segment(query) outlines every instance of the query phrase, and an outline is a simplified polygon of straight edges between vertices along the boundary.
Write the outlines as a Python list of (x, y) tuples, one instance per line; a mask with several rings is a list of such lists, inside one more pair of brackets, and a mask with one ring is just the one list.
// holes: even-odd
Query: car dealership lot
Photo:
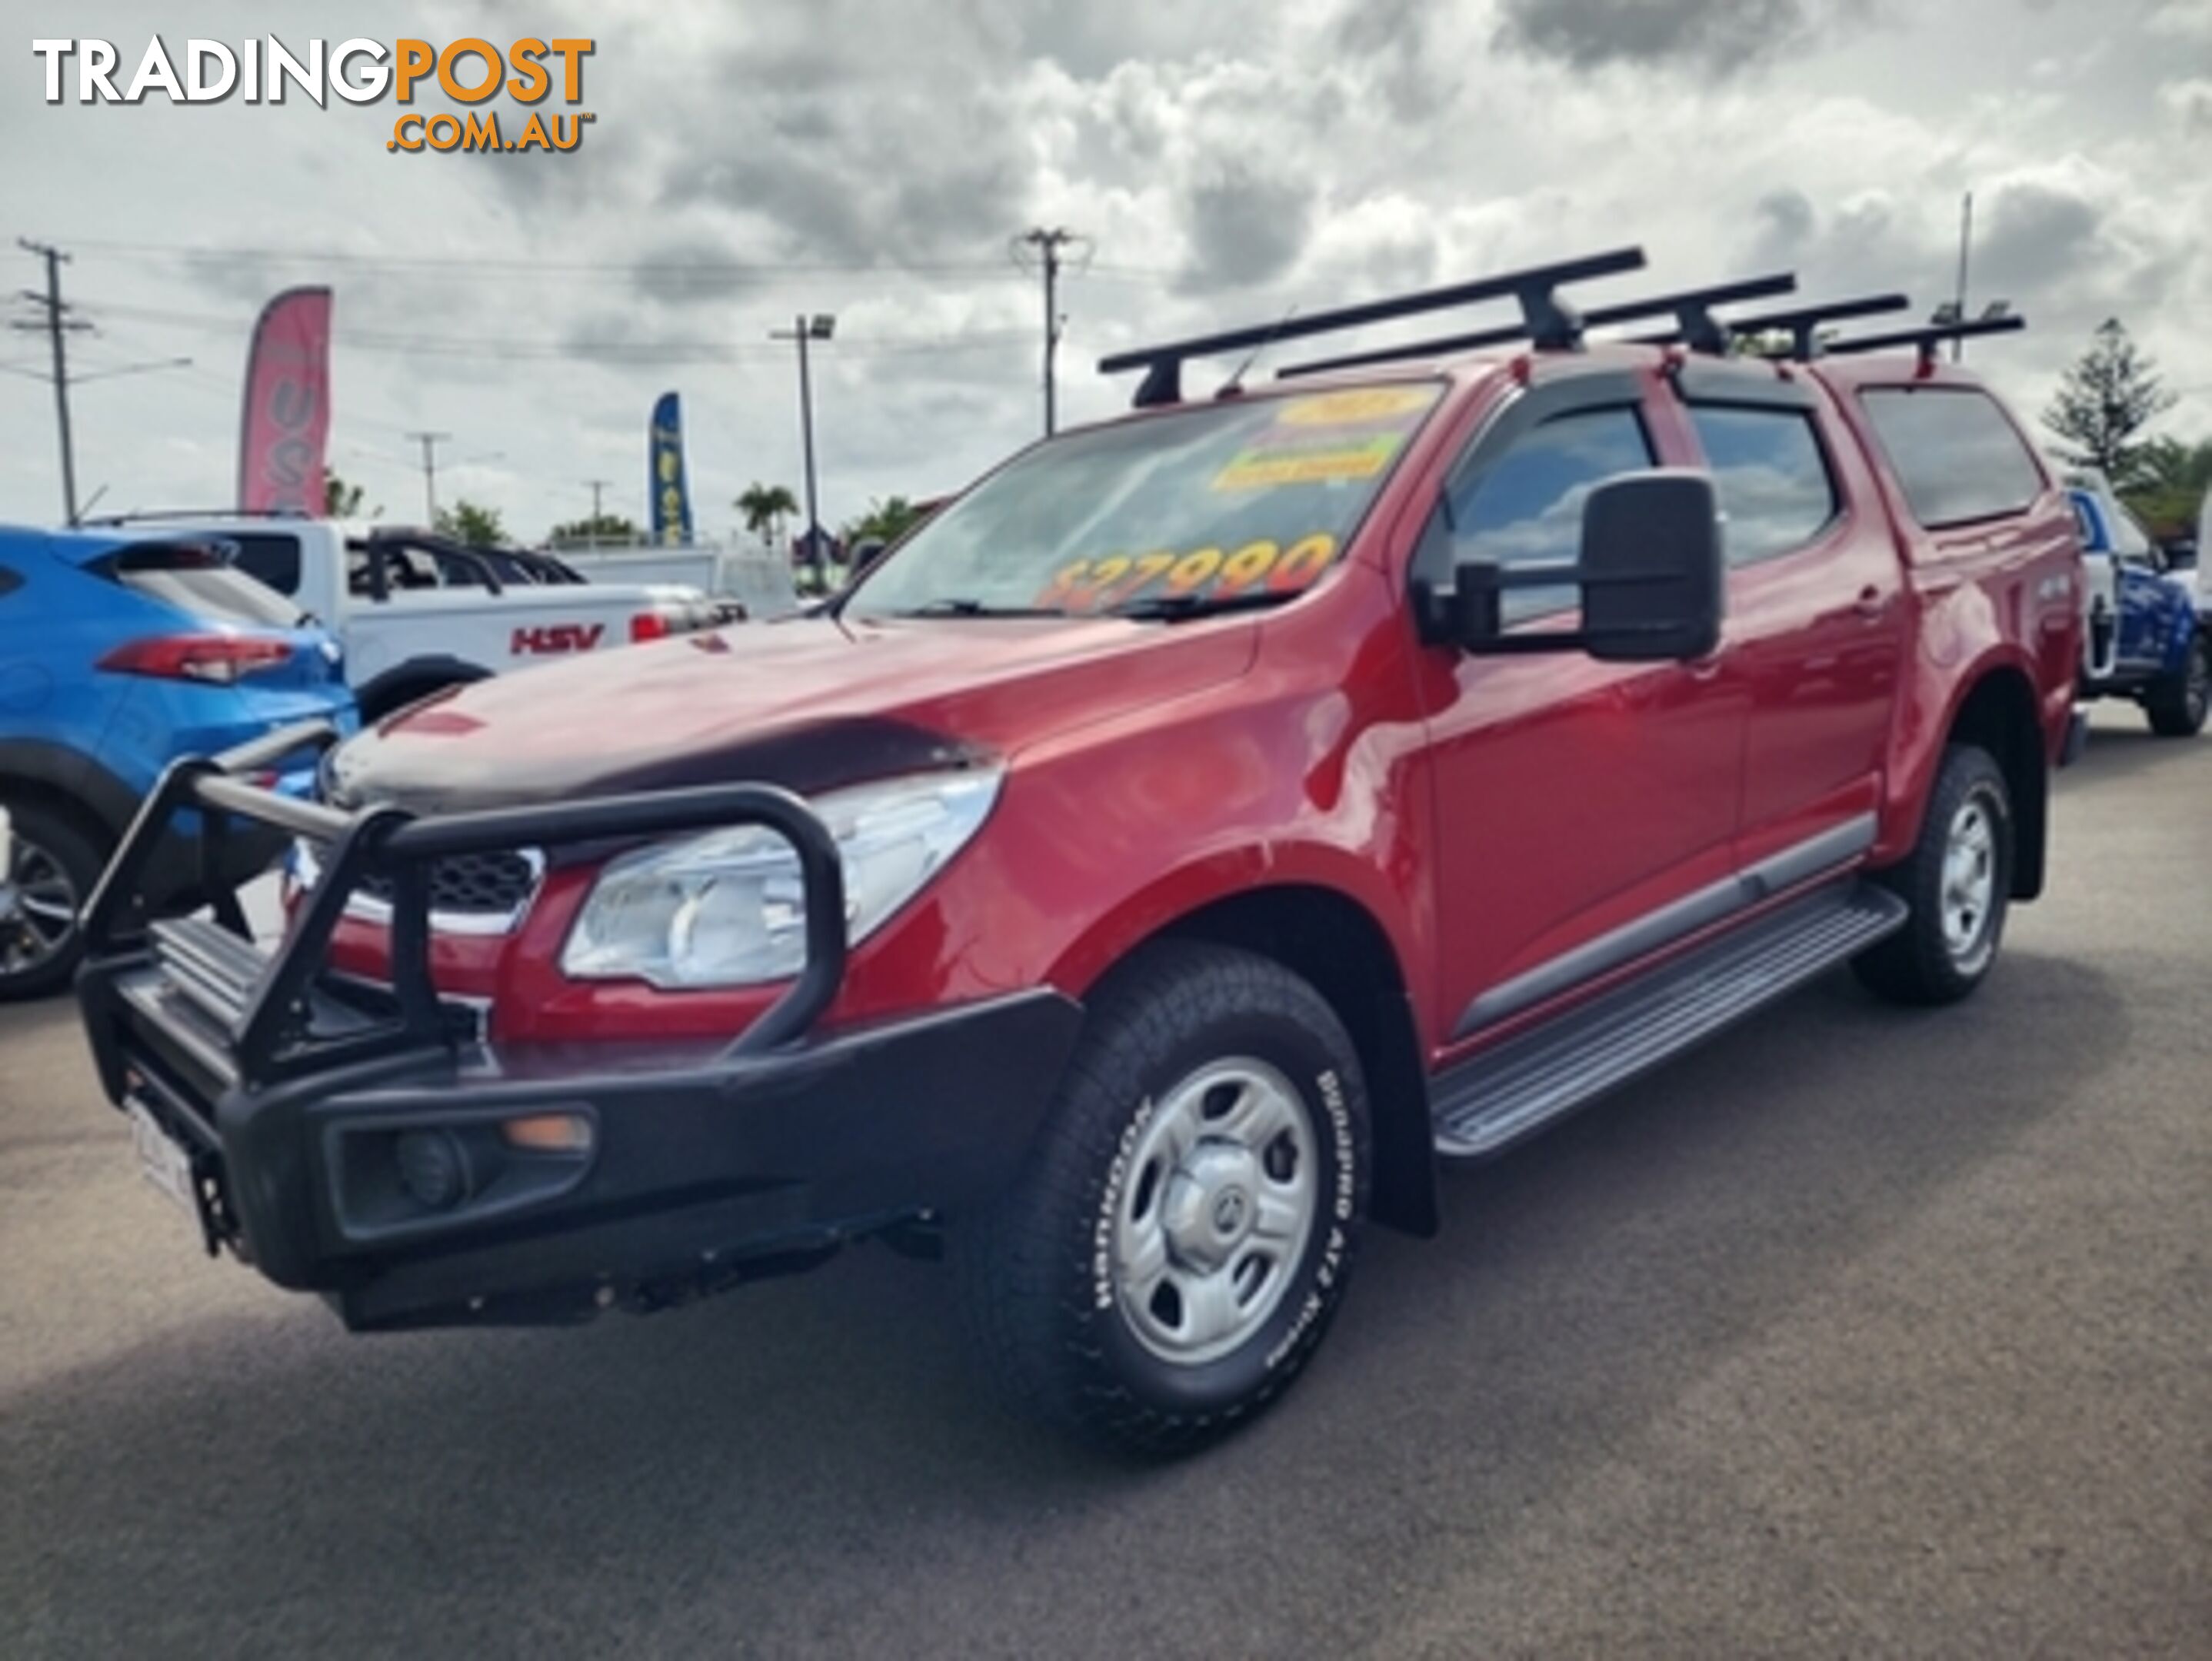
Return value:
[(964, 1373), (944, 1276), (879, 1251), (674, 1313), (565, 1331), (349, 1338), (319, 1306), (189, 1249), (187, 1223), (131, 1171), (125, 1123), (100, 1100), (69, 1005), (0, 1009), (0, 1602), (10, 1653), (2201, 1653), (2212, 1631), (2212, 741), (2158, 741), (2114, 710), (2058, 790), (2051, 894), (2014, 915), (2006, 957), (1985, 992), (1959, 1010), (1922, 1015), (1877, 1005), (1842, 974), (1485, 1171), (1450, 1179), (1439, 1241), (1370, 1234), (1358, 1292), (1304, 1390), (1253, 1432), (1184, 1464), (1139, 1470), (1100, 1463), (1004, 1420)]

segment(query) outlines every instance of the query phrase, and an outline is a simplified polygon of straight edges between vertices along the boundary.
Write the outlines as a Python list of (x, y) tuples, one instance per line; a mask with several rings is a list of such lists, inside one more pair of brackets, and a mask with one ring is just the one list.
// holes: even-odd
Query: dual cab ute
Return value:
[[(291, 803), (241, 783), (255, 749), (173, 770), (141, 823), (185, 809), (283, 826), (302, 850), (291, 928), (272, 956), (205, 919), (146, 922), (133, 905), (143, 838), (124, 849), (93, 902), (82, 1007), (107, 1094), (138, 1119), (204, 1236), (365, 1330), (556, 1319), (666, 1305), (873, 1237), (953, 1257), (987, 1372), (1034, 1411), (1114, 1446), (1185, 1450), (1251, 1418), (1299, 1374), (1346, 1290), (1363, 1222), (1431, 1231), (1442, 1163), (1488, 1156), (1837, 964), (1905, 1002), (1957, 1000), (1990, 975), (2008, 908), (2043, 884), (2048, 773), (2065, 748), (2081, 645), (2080, 555), (2068, 500), (1998, 401), (1911, 334), (1893, 351), (1813, 350), (1828, 310), (1717, 323), (1711, 305), (1791, 287), (1780, 277), (1590, 314), (1674, 320), (1656, 343), (1592, 344), (1558, 286), (1642, 264), (1632, 252), (1145, 351), (1138, 412), (1028, 449), (929, 520), (823, 614), (688, 636), (450, 692), (331, 749), (319, 803)], [(1346, 368), (1186, 398), (1187, 365), (1342, 327), (1507, 297), (1523, 318), (1492, 336), (1367, 353)], [(1784, 330), (1773, 360), (1727, 351)]]
[(338, 638), (363, 719), (373, 723), (435, 691), (555, 658), (601, 651), (710, 626), (722, 610), (696, 589), (668, 583), (588, 582), (547, 556), (466, 546), (429, 531), (277, 515), (162, 515), (102, 522), (145, 530), (149, 517), (165, 536), (222, 539), (238, 568), (296, 603)]

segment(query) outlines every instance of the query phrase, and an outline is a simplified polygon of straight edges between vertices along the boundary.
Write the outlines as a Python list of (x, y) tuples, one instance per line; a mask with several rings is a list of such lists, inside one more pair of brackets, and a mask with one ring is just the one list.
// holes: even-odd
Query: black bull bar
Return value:
[[(83, 913), (88, 972), (123, 955), (143, 958), (154, 935), (198, 1009), (217, 1026), (235, 1082), (252, 1088), (398, 1050), (448, 1043), (453, 1021), (431, 980), (429, 922), (432, 865), (444, 858), (520, 849), (615, 844), (752, 823), (769, 827), (793, 847), (802, 876), (805, 919), (805, 965), (777, 1001), (726, 1047), (725, 1059), (760, 1055), (804, 1034), (837, 997), (848, 954), (840, 851), (826, 826), (799, 797), (775, 786), (751, 784), (714, 785), (550, 804), (422, 816), (388, 804), (351, 812), (259, 788), (241, 778), (301, 752), (324, 750), (339, 737), (328, 724), (307, 722), (214, 756), (173, 762), (140, 809)], [(249, 937), (234, 876), (224, 876), (223, 844), (232, 819), (245, 819), (321, 845), (329, 851), (274, 955), (249, 977), (204, 922), (197, 931), (148, 918), (140, 890), (147, 866), (177, 813), (201, 813), (203, 882), (218, 929), (243, 943)], [(325, 969), (331, 940), (356, 890), (371, 876), (389, 883), (389, 997), (336, 1034), (316, 1030), (312, 995)]]

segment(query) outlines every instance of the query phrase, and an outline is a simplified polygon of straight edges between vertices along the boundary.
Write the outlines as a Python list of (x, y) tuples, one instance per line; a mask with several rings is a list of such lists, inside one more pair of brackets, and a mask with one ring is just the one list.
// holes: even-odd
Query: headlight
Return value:
[[(790, 845), (768, 827), (746, 826), (645, 849), (615, 861), (603, 872), (570, 932), (560, 965), (566, 975), (584, 979), (641, 979), (663, 988), (732, 987), (769, 982), (797, 975), (805, 962), (805, 893), (799, 862)], [(994, 769), (914, 776), (823, 795), (810, 803), (828, 826), (842, 851), (848, 943), (861, 943), (925, 886), (978, 831), (996, 799), (1001, 774)]]

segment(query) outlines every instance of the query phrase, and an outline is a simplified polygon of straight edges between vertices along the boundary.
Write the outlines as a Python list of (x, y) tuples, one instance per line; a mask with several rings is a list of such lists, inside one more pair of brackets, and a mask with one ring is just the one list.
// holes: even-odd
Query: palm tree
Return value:
[(781, 485), (771, 486), (755, 482), (732, 504), (743, 513), (747, 529), (771, 545), (780, 538), (781, 519), (798, 511), (798, 503), (790, 488)]

